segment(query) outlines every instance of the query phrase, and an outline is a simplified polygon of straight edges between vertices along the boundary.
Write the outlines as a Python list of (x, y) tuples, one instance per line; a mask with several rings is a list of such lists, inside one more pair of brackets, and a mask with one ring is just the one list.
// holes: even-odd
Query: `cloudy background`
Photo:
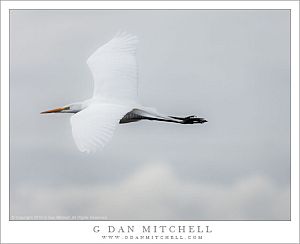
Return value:
[[(80, 10), (76, 11), (50, 10), (12, 10), (10, 21), (10, 204), (11, 218), (30, 216), (93, 216), (100, 219), (123, 220), (288, 220), (290, 216), (290, 60), (289, 10), (256, 11), (168, 10)], [(104, 151), (91, 155), (79, 153), (72, 138), (69, 114), (39, 115), (41, 111), (89, 98), (93, 88), (92, 77), (85, 60), (100, 45), (111, 39), (119, 29), (138, 35), (140, 42), (138, 47), (139, 79), (139, 97), (144, 105), (156, 107), (162, 113), (181, 116), (196, 114), (209, 120), (205, 125), (181, 125), (147, 121), (121, 125)]]

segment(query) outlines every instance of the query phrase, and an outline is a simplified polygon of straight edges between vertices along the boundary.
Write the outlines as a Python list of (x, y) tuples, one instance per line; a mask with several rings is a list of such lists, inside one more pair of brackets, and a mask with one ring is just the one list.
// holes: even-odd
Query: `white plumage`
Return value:
[(121, 33), (116, 35), (113, 39), (99, 48), (88, 58), (87, 63), (92, 73), (94, 80), (94, 89), (93, 96), (89, 103), (91, 104), (85, 109), (73, 115), (71, 118), (72, 131), (75, 142), (80, 151), (85, 152), (96, 151), (97, 148), (102, 148), (110, 139), (116, 126), (126, 113), (137, 107), (137, 78), (136, 45), (138, 41), (137, 37), (125, 33)]
[(93, 152), (100, 148), (103, 148), (107, 142), (111, 139), (116, 126), (120, 123), (127, 123), (134, 122), (145, 119), (186, 124), (203, 123), (207, 120), (193, 116), (185, 117), (173, 117), (160, 114), (153, 108), (144, 107), (138, 103), (138, 80), (136, 56), (136, 47), (138, 40), (136, 36), (123, 33), (119, 33), (111, 40), (99, 48), (88, 58), (87, 63), (92, 73), (94, 81), (94, 90), (92, 98), (82, 102), (73, 103), (60, 108), (46, 111), (41, 113), (75, 113), (71, 118), (72, 133), (75, 143), (81, 152)]
[(73, 115), (71, 118), (72, 131), (75, 142), (79, 150), (83, 152), (95, 152), (99, 147), (103, 148), (106, 143), (110, 140), (113, 134), (114, 130), (116, 126), (119, 122), (122, 117), (132, 108), (128, 106), (124, 106), (116, 104), (112, 104), (101, 102), (95, 102), (89, 106), (85, 109)]
[(96, 50), (88, 59), (87, 63), (92, 72), (94, 80), (94, 97), (104, 99), (108, 101), (118, 101), (122, 100), (122, 103), (127, 102), (137, 101), (137, 76), (136, 47), (138, 40), (136, 36), (130, 35), (124, 33), (117, 35), (110, 41)]

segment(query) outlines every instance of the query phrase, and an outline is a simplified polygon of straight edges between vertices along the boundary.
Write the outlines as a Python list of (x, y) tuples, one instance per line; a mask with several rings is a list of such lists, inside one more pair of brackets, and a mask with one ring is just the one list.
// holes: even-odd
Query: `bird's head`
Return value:
[(82, 103), (72, 103), (74, 104), (65, 105), (65, 106), (53, 109), (41, 112), (41, 114), (56, 113), (76, 113), (82, 110), (83, 109), (82, 107)]

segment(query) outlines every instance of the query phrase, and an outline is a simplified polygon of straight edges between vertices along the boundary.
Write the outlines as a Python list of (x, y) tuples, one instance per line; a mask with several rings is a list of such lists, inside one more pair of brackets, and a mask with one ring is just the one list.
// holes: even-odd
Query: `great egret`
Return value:
[(111, 40), (99, 48), (88, 58), (87, 63), (92, 73), (94, 80), (94, 90), (92, 98), (84, 101), (74, 103), (55, 109), (42, 112), (42, 114), (53, 113), (74, 113), (71, 117), (71, 123), (73, 136), (78, 149), (82, 152), (91, 152), (103, 147), (111, 138), (115, 128), (118, 123), (122, 124), (144, 120), (152, 120), (185, 124), (203, 123), (208, 122), (203, 118), (197, 118), (196, 116), (180, 117), (167, 116), (159, 113), (153, 108), (145, 107), (138, 102), (138, 91), (137, 86), (138, 82), (136, 56), (136, 46), (138, 39), (136, 36), (125, 33), (119, 33)]

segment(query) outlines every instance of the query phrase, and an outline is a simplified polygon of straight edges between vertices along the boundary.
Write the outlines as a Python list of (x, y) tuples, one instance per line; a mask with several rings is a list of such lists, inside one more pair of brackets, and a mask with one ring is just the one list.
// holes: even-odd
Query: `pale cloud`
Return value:
[(289, 187), (279, 187), (270, 179), (261, 175), (254, 175), (240, 179), (229, 185), (220, 185), (220, 184), (183, 181), (177, 177), (170, 166), (164, 162), (151, 162), (140, 168), (126, 179), (113, 184), (72, 186), (72, 185), (55, 188), (35, 186), (23, 186), (15, 191), (12, 198), (15, 203), (12, 212), (17, 216), (39, 215), (60, 216), (90, 216), (107, 217), (107, 219), (120, 220), (124, 219), (129, 220), (228, 220), (289, 220)]

